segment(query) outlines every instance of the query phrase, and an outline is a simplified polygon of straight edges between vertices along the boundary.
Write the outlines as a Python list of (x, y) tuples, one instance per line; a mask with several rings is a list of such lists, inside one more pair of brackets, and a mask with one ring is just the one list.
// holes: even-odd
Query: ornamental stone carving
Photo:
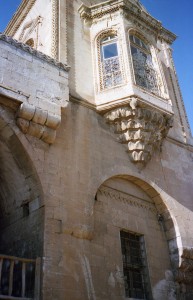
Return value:
[(116, 108), (106, 113), (105, 117), (108, 123), (114, 127), (114, 132), (117, 134), (119, 142), (127, 145), (127, 150), (129, 154), (131, 161), (135, 163), (139, 163), (146, 164), (151, 158), (153, 151), (160, 148), (163, 139), (167, 134), (170, 127), (172, 127), (173, 120), (172, 115), (167, 115), (152, 108), (139, 106), (136, 98), (132, 98), (127, 106)]
[(59, 126), (61, 121), (61, 116), (52, 114), (47, 111), (42, 109), (26, 103), (22, 103), (20, 106), (18, 111), (16, 115), (16, 122), (21, 131), (25, 134), (28, 134), (38, 138), (51, 145), (54, 141), (56, 136), (56, 130)]

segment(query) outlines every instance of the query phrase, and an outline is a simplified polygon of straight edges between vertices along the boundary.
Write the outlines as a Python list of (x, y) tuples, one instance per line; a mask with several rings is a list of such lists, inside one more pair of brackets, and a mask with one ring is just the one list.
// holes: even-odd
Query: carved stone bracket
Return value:
[(61, 121), (61, 116), (52, 114), (47, 111), (29, 104), (23, 103), (20, 106), (18, 111), (16, 115), (16, 122), (18, 126), (23, 133), (31, 135), (36, 137), (40, 139), (49, 144), (51, 144), (54, 142), (56, 135), (56, 130), (59, 126)]
[(109, 124), (113, 125), (114, 131), (118, 136), (118, 141), (123, 144), (127, 144), (128, 151), (131, 161), (137, 163), (141, 163), (146, 164), (151, 158), (152, 154), (155, 149), (160, 147), (163, 139), (167, 134), (170, 127), (172, 127), (172, 116), (158, 111), (156, 109), (147, 107), (140, 107), (136, 98), (133, 97), (130, 101), (129, 105), (122, 107), (117, 108), (112, 110), (105, 114), (105, 118)]

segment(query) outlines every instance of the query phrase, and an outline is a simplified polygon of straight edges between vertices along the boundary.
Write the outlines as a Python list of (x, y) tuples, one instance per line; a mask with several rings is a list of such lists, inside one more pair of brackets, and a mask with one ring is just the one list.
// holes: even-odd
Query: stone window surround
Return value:
[[(123, 57), (123, 52), (121, 40), (122, 40), (121, 34), (119, 28), (114, 29), (110, 28), (109, 29), (105, 29), (99, 32), (95, 38), (94, 41), (94, 52), (95, 54), (94, 61), (96, 61), (95, 66), (95, 70), (97, 81), (96, 79), (95, 85), (97, 93), (103, 92), (113, 88), (117, 88), (121, 86), (125, 85), (125, 75)], [(104, 88), (103, 85), (103, 81), (102, 64), (101, 41), (106, 37), (111, 36), (116, 34), (117, 38), (118, 54), (120, 66), (120, 70), (122, 75), (122, 81), (119, 85), (113, 86), (109, 88)], [(97, 56), (97, 61), (96, 59)]]

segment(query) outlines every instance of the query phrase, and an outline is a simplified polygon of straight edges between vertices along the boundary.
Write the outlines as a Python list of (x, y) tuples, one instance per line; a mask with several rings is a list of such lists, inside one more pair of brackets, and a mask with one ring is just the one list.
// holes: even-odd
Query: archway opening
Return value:
[[(127, 297), (137, 299), (166, 299), (166, 295), (175, 293), (175, 286), (173, 274), (173, 270), (178, 266), (179, 261), (179, 257), (174, 223), (166, 206), (157, 191), (147, 183), (138, 178), (130, 176), (117, 176), (105, 181), (99, 188), (95, 198), (94, 215), (94, 238), (92, 243), (102, 246), (106, 260), (106, 265), (104, 265), (103, 276), (100, 275), (99, 281), (106, 281), (105, 276), (112, 282), (114, 282), (118, 293)], [(108, 289), (106, 292), (109, 297), (113, 297), (114, 290)]]
[(19, 139), (16, 135), (11, 127), (2, 119), (0, 119), (0, 254), (28, 258), (34, 258), (41, 257), (43, 252), (43, 226), (44, 212), (41, 193), (41, 187), (33, 164)]

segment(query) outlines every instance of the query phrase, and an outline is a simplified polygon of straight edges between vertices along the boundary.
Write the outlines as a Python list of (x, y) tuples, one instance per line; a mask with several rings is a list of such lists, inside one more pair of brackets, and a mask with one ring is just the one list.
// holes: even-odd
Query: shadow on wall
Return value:
[[(41, 185), (32, 162), (24, 147), (12, 128), (7, 122), (0, 118), (0, 254), (16, 256), (26, 258), (36, 258), (42, 256), (43, 246), (43, 228), (44, 210), (43, 212)], [(3, 115), (7, 115), (7, 111), (3, 111)], [(12, 114), (11, 110), (8, 114)], [(11, 116), (13, 120), (15, 118)]]

